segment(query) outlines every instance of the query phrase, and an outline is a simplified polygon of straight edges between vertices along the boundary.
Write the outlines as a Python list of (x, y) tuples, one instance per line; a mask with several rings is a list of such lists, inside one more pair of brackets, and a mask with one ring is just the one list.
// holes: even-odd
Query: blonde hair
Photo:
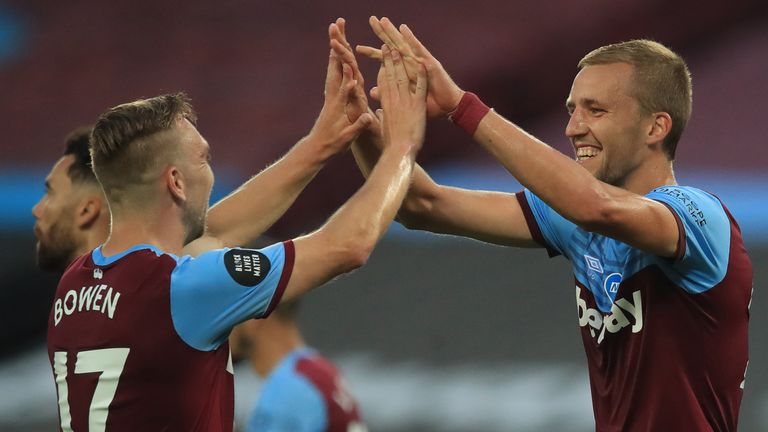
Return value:
[(170, 160), (176, 152), (176, 146), (165, 138), (164, 133), (172, 129), (179, 119), (186, 119), (196, 124), (196, 115), (189, 99), (184, 93), (162, 95), (147, 99), (142, 99), (113, 107), (100, 116), (93, 129), (90, 140), (92, 164), (94, 172), (102, 186), (111, 208), (116, 204), (120, 206), (123, 202), (150, 198), (146, 192), (159, 165)]
[(672, 128), (663, 143), (663, 147), (670, 160), (674, 160), (677, 145), (691, 114), (692, 104), (692, 85), (690, 72), (684, 60), (677, 54), (665, 46), (652, 40), (639, 39), (604, 46), (596, 49), (586, 55), (578, 64), (579, 69), (589, 66), (619, 63), (627, 63), (634, 67), (634, 96), (646, 113), (667, 112), (672, 120)]

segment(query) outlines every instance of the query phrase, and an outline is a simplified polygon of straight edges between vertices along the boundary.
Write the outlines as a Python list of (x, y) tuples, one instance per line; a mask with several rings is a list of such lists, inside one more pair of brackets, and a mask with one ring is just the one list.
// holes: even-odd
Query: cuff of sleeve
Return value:
[(540, 245), (546, 249), (550, 258), (560, 255), (560, 253), (549, 245), (542, 233), (531, 208), (523, 191), (522, 191), (515, 194), (523, 212), (524, 216), (533, 239)]
[(470, 92), (465, 92), (460, 101), (455, 111), (448, 117), (451, 121), (460, 127), (472, 137), (477, 129), (480, 122), (491, 109), (481, 101), (478, 96)]
[(270, 315), (280, 302), (291, 276), (295, 258), (295, 252), (294, 245), (292, 240), (288, 240), (283, 242), (285, 257), (281, 276), (269, 305), (265, 313), (261, 318), (265, 318)]
[(678, 228), (679, 235), (675, 253), (671, 259), (675, 262), (681, 261), (685, 255), (686, 249), (686, 232), (681, 219), (676, 211), (670, 205), (665, 202), (656, 200), (668, 208), (674, 217)]

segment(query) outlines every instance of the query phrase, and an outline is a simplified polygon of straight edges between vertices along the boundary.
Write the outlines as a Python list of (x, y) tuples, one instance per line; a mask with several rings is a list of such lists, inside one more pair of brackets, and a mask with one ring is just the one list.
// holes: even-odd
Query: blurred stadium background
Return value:
[[(642, 0), (469, 1), (237, 1), (192, 1), (0, 0), (0, 243), (0, 431), (48, 431), (57, 427), (55, 390), (44, 347), (46, 319), (57, 277), (35, 270), (31, 208), (43, 192), (43, 178), (62, 151), (63, 137), (76, 126), (91, 123), (102, 110), (134, 98), (184, 90), (192, 97), (200, 115), (199, 127), (213, 147), (218, 198), (277, 158), (308, 131), (321, 106), (327, 49), (326, 27), (337, 15), (347, 18), (351, 43), (378, 44), (366, 23), (372, 13), (408, 23), (463, 87), (479, 93), (489, 105), (552, 145), (570, 153), (563, 131), (567, 120), (563, 105), (580, 56), (599, 45), (639, 37), (654, 38), (670, 46), (687, 58), (694, 77), (694, 114), (678, 150), (677, 180), (718, 193), (739, 220), (755, 267), (750, 358), (740, 431), (768, 431), (768, 302), (763, 288), (768, 280), (768, 180), (764, 106), (768, 98), (768, 3), (763, 0), (718, 2)], [(395, 225), (365, 268), (311, 294), (303, 305), (302, 321), (308, 341), (339, 363), (360, 401), (370, 428), (376, 431), (594, 431), (586, 370), (574, 308), (572, 276), (564, 259), (548, 260), (542, 251), (516, 251), (453, 238), (411, 233)], [(441, 183), (514, 192), (520, 187), (468, 138), (447, 122), (431, 123), (420, 161)], [(350, 154), (332, 161), (270, 234), (274, 238), (292, 237), (317, 226), (362, 183)], [(237, 370), (238, 417), (242, 423), (260, 383), (243, 364)], [(377, 66), (362, 59), (370, 88)]]

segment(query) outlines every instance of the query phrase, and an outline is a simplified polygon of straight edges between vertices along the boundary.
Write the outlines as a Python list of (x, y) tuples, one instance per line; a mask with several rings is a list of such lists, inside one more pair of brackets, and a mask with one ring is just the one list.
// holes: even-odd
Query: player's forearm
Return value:
[(208, 235), (218, 238), (226, 246), (245, 245), (254, 241), (279, 219), (293, 203), (301, 192), (320, 170), (331, 155), (323, 151), (323, 147), (309, 136), (299, 141), (285, 156), (252, 178), (231, 194), (217, 203), (208, 211)]
[(603, 204), (610, 195), (610, 189), (577, 163), (560, 152), (541, 142), (495, 112), (491, 111), (482, 119), (474, 136), (475, 140), (503, 164), (510, 173), (524, 186), (533, 192), (564, 217), (578, 224), (588, 224), (600, 217), (595, 214), (600, 212)]
[(353, 267), (364, 264), (376, 244), (389, 226), (402, 202), (408, 188), (413, 170), (415, 156), (409, 146), (401, 145), (393, 145), (384, 150), (366, 182), (355, 195), (331, 217), (321, 230), (330, 243), (344, 245), (351, 257)]
[(359, 170), (364, 177), (368, 178), (377, 162), (382, 150), (382, 146), (381, 139), (376, 136), (372, 131), (365, 131), (359, 135), (357, 139), (353, 143), (351, 147), (354, 158)]
[[(410, 229), (417, 229), (443, 233), (447, 231), (439, 229), (440, 221), (432, 218), (438, 218), (438, 214), (432, 214), (439, 186), (431, 178), (421, 166), (415, 163), (411, 183), (396, 218), (401, 223)], [(369, 132), (361, 135), (352, 145), (352, 150), (358, 167), (363, 175), (368, 178), (382, 151), (383, 143), (375, 134)]]

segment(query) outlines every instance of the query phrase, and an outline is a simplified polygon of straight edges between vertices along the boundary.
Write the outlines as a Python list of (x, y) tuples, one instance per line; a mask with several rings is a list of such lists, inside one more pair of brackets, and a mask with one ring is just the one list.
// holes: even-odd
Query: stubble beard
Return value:
[(204, 234), (206, 225), (207, 206), (203, 206), (203, 209), (197, 210), (187, 209), (184, 215), (184, 225), (186, 234), (185, 235), (184, 245), (186, 245), (200, 237)]
[(36, 257), (37, 265), (41, 270), (55, 272), (63, 272), (75, 257), (74, 255), (78, 247), (71, 229), (62, 225), (61, 221), (57, 221), (51, 226), (47, 236), (37, 232), (38, 240), (36, 247)]

